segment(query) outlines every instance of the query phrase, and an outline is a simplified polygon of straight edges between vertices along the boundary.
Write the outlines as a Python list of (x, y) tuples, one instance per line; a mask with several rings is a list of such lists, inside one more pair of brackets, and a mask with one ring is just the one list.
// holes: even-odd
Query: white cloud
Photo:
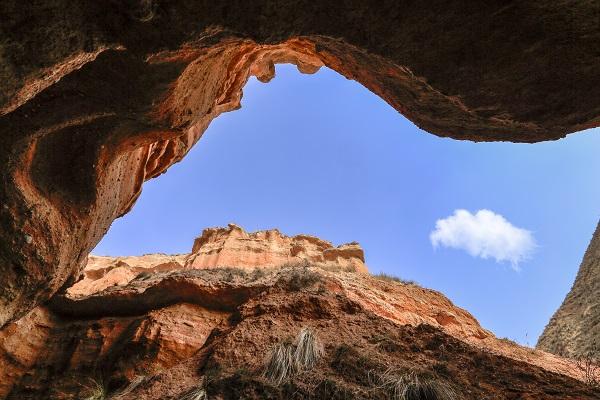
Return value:
[(536, 247), (536, 243), (530, 231), (516, 227), (502, 216), (486, 209), (480, 210), (473, 214), (466, 210), (458, 209), (451, 216), (437, 221), (435, 230), (430, 233), (430, 240), (435, 249), (440, 246), (464, 250), (473, 257), (493, 258), (498, 262), (510, 262), (513, 268), (518, 270), (519, 263), (528, 258)]

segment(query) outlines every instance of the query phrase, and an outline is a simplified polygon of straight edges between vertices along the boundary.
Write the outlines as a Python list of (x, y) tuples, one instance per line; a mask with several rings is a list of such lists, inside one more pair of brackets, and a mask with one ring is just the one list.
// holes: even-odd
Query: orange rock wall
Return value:
[(148, 276), (154, 273), (191, 269), (206, 269), (224, 267), (247, 269), (279, 267), (288, 263), (307, 262), (341, 270), (368, 273), (367, 268), (364, 262), (364, 252), (358, 243), (350, 243), (335, 247), (329, 242), (310, 235), (299, 235), (291, 237), (282, 234), (277, 229), (248, 233), (237, 225), (231, 224), (226, 228), (209, 228), (204, 230), (201, 236), (195, 239), (191, 253), (178, 255), (150, 254), (141, 256), (109, 257), (90, 255), (81, 280), (67, 290), (70, 295), (79, 296), (97, 293), (109, 287), (126, 285), (142, 273)]

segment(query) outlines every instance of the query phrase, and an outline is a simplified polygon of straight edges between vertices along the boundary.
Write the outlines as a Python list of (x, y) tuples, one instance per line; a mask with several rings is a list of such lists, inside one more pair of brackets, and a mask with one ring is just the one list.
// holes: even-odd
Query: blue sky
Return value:
[[(276, 78), (267, 85), (251, 79), (244, 89), (243, 109), (217, 117), (188, 156), (162, 176), (146, 183), (140, 198), (130, 213), (116, 221), (93, 253), (107, 255), (131, 255), (155, 252), (176, 253), (190, 252), (193, 240), (207, 226), (223, 226), (232, 221), (249, 230), (276, 228), (287, 234), (310, 233), (339, 244), (356, 240), (365, 248), (367, 264), (372, 272), (386, 271), (442, 292), (454, 302), (474, 314), (487, 330), (532, 346), (569, 289), (600, 215), (600, 187), (598, 183), (600, 136), (598, 129), (578, 133), (560, 141), (537, 144), (475, 143), (444, 139), (425, 133), (361, 85), (325, 68), (315, 75), (302, 75), (291, 65), (279, 65)], [(435, 250), (429, 237), (439, 219), (452, 215), (457, 208), (474, 213), (483, 208), (503, 216), (513, 226), (530, 231), (537, 245), (530, 258), (519, 263), (519, 272), (508, 263), (474, 257), (463, 250), (439, 246)]]

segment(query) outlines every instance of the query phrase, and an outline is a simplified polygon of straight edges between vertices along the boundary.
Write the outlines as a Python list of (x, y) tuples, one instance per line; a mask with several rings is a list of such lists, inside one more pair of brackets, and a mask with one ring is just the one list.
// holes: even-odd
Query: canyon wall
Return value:
[(600, 124), (600, 78), (598, 45), (600, 6), (589, 1), (467, 2), (430, 1), (426, 3), (405, 1), (353, 2), (269, 0), (246, 1), (136, 0), (98, 2), (57, 0), (30, 2), (7, 0), (0, 3), (0, 243), (0, 326), (15, 320), (75, 282), (86, 262), (87, 256), (115, 219), (128, 211), (139, 195), (144, 181), (157, 176), (186, 155), (215, 116), (239, 108), (243, 85), (251, 75), (266, 83), (274, 75), (274, 63), (295, 63), (301, 72), (312, 73), (324, 65), (364, 85), (421, 128), (436, 135), (468, 140), (530, 142), (556, 139)]
[(551, 319), (537, 343), (537, 348), (566, 357), (579, 358), (588, 358), (600, 360), (600, 221), (582, 261), (582, 262), (573, 285), (562, 304)]
[[(295, 394), (283, 393), (268, 395), (271, 399), (391, 398), (377, 391), (371, 380), (374, 374), (393, 365), (401, 370), (426, 371), (461, 392), (460, 399), (505, 398), (504, 394), (533, 399), (558, 398), (597, 399), (571, 361), (495, 337), (468, 312), (456, 306), (441, 293), (390, 276), (372, 276), (365, 273), (361, 248), (356, 244), (333, 247), (329, 242), (307, 235), (287, 237), (274, 230), (247, 233), (233, 224), (226, 228), (209, 228), (195, 241), (192, 253), (172, 256), (162, 254), (122, 257), (89, 257), (84, 279), (0, 331), (0, 399), (78, 399), (85, 398), (138, 399), (181, 399), (186, 391), (198, 386), (212, 393), (209, 398), (246, 399), (265, 399), (265, 391), (281, 391), (260, 374), (271, 346), (309, 326), (317, 332), (329, 361), (317, 363), (314, 377), (307, 377), (305, 372), (287, 383), (300, 385)], [(241, 371), (261, 389), (257, 393), (235, 394), (220, 393), (211, 385)], [(315, 385), (334, 376), (340, 386), (348, 389), (353, 396), (337, 397), (328, 392), (316, 396)], [(350, 362), (351, 368), (338, 366), (337, 358), (345, 352), (359, 352), (362, 356)], [(245, 390), (249, 385), (235, 381), (226, 385), (229, 390)], [(336, 258), (326, 257), (327, 251), (335, 251)]]

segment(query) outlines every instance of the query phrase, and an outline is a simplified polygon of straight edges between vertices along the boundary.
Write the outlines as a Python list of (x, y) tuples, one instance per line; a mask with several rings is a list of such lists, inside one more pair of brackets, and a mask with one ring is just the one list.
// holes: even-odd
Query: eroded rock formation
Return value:
[[(347, 270), (347, 265), (331, 263), (287, 263), (280, 267), (228, 268), (207, 265), (203, 268), (190, 268), (179, 262), (189, 256), (148, 256), (121, 258), (116, 263), (105, 258), (93, 258), (85, 272), (90, 280), (119, 269), (136, 271), (135, 278), (103, 288), (88, 286), (89, 292), (70, 290), (54, 297), (47, 307), (38, 307), (0, 332), (0, 399), (85, 399), (100, 387), (105, 396), (117, 399), (178, 399), (188, 390), (199, 387), (210, 393), (210, 397), (227, 399), (298, 398), (331, 399), (338, 393), (347, 393), (346, 398), (389, 398), (389, 394), (369, 380), (393, 364), (399, 373), (412, 370), (423, 371), (448, 384), (464, 399), (501, 398), (508, 392), (523, 398), (542, 399), (549, 393), (560, 398), (592, 399), (597, 395), (580, 381), (581, 377), (570, 361), (496, 338), (466, 311), (457, 307), (441, 294), (414, 284)], [(288, 338), (307, 326), (314, 329), (325, 346), (324, 360), (319, 361), (314, 369), (291, 378), (294, 396), (262, 376), (266, 356), (273, 345)], [(219, 237), (240, 242), (239, 228), (205, 230), (202, 239)], [(257, 232), (246, 236), (259, 237), (267, 233)], [(280, 238), (278, 231), (266, 231)]]
[(83, 268), (87, 255), (117, 217), (129, 211), (145, 181), (160, 174), (183, 157), (217, 115), (239, 108), (243, 85), (251, 74), (266, 82), (274, 75), (273, 63), (290, 62), (309, 74), (324, 65), (362, 84), (423, 129), (435, 134), (459, 139), (531, 142), (553, 139), (600, 124), (600, 78), (598, 47), (600, 7), (593, 2), (449, 2), (444, 1), (414, 2), (388, 0), (376, 2), (289, 1), (265, 0), (249, 1), (135, 0), (99, 2), (55, 0), (34, 3), (9, 0), (0, 3), (0, 246), (0, 326), (22, 316), (62, 288), (70, 286)]
[(335, 247), (329, 242), (311, 235), (299, 235), (291, 237), (282, 234), (276, 229), (248, 233), (235, 224), (229, 224), (228, 228), (209, 228), (204, 230), (201, 236), (195, 239), (190, 253), (177, 255), (151, 254), (141, 256), (109, 257), (90, 255), (81, 280), (67, 290), (67, 293), (75, 295), (91, 295), (112, 286), (125, 284), (140, 276), (148, 276), (153, 273), (175, 271), (185, 269), (208, 269), (221, 267), (232, 267), (251, 270), (257, 268), (272, 268), (295, 263), (304, 262), (347, 271), (366, 273), (368, 269), (364, 263), (364, 252), (358, 243), (349, 243)]
[(205, 229), (200, 237), (194, 241), (192, 251), (186, 260), (185, 266), (189, 268), (209, 268), (234, 266), (238, 268), (275, 267), (288, 263), (295, 263), (304, 261), (325, 266), (335, 266), (344, 270), (367, 273), (367, 268), (364, 263), (364, 252), (358, 243), (354, 242), (335, 247), (329, 242), (314, 236), (301, 234), (291, 237), (281, 234), (277, 229), (247, 233), (240, 227), (230, 223), (227, 228), (213, 228)]
[(600, 360), (600, 223), (599, 223), (583, 259), (575, 281), (570, 291), (560, 307), (551, 319), (539, 339), (537, 347), (543, 350), (566, 357), (579, 358), (588, 358)]

